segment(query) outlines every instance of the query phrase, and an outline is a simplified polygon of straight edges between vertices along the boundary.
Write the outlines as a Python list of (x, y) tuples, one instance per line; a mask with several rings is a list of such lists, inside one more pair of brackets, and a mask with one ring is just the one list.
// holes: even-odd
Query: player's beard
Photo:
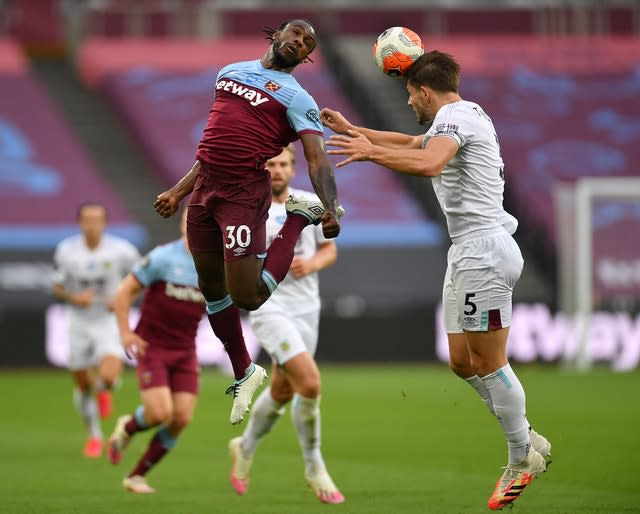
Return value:
[(287, 190), (288, 184), (283, 182), (280, 186), (280, 184), (273, 184), (272, 182), (272, 194), (276, 196), (280, 196), (281, 195)]
[(420, 125), (425, 126), (428, 128), (432, 125), (433, 121), (433, 119), (422, 109), (416, 109), (414, 111), (416, 115), (417, 121)]
[(276, 66), (284, 68), (290, 68), (296, 66), (301, 63), (297, 58), (293, 56), (288, 56), (283, 49), (283, 41), (274, 41), (272, 47), (274, 63)]

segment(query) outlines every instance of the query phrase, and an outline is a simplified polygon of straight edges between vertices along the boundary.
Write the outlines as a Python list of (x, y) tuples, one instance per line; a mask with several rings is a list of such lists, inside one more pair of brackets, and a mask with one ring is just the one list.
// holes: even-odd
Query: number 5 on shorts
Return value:
[(476, 293), (466, 293), (465, 300), (465, 306), (470, 308), (463, 311), (465, 315), (472, 315), (476, 313), (477, 309), (477, 308), (476, 304), (472, 301), (471, 301), (474, 296), (475, 298)]

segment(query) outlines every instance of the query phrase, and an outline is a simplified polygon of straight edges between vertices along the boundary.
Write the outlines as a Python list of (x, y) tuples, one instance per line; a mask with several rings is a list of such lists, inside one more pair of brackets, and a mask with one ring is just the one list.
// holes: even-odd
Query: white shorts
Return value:
[(465, 331), (488, 331), (510, 326), (512, 315), (512, 290), (521, 274), (524, 262), (519, 247), (511, 235), (505, 229), (492, 229), (478, 232), (471, 237), (456, 242), (450, 247), (447, 258), (448, 264), (443, 287), (443, 307), (446, 333), (461, 333)]
[(79, 370), (95, 367), (106, 355), (112, 355), (122, 358), (123, 352), (116, 321), (114, 315), (89, 321), (79, 319), (70, 315), (69, 324), (69, 356), (68, 367), (72, 370)]
[(272, 312), (250, 316), (251, 327), (257, 339), (266, 352), (270, 355), (274, 362), (281, 366), (300, 353), (307, 352), (313, 357), (317, 348), (319, 321), (319, 311), (293, 316)]

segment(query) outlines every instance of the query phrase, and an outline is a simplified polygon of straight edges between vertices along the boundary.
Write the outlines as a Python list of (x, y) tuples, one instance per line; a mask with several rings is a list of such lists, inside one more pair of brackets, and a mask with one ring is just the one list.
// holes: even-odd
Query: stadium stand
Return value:
[(139, 245), (146, 243), (147, 234), (145, 228), (137, 224), (127, 208), (110, 187), (101, 177), (95, 166), (69, 130), (65, 122), (35, 79), (18, 46), (10, 40), (0, 41), (0, 108), (0, 187), (3, 203), (3, 213), (0, 219), (0, 247), (9, 250), (45, 250), (53, 248), (60, 239), (76, 231), (75, 219), (77, 206), (88, 200), (104, 203), (109, 211), (112, 231)]

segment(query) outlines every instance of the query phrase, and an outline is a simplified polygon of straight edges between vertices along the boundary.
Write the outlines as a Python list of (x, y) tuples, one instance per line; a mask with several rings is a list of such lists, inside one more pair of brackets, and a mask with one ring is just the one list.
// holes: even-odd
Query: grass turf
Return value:
[[(228, 485), (227, 441), (243, 430), (228, 424), (230, 400), (222, 394), (229, 379), (209, 369), (203, 370), (202, 393), (193, 423), (181, 437), (178, 446), (147, 477), (158, 492), (154, 495), (134, 495), (121, 490), (121, 477), (132, 467), (146, 447), (150, 432), (136, 436), (118, 468), (105, 459), (89, 460), (81, 456), (85, 433), (71, 402), (71, 381), (66, 371), (0, 371), (2, 398), (0, 489), (0, 512), (9, 514), (76, 513), (160, 514), (237, 513), (311, 514), (328, 510), (350, 514), (487, 513), (486, 502), (506, 460), (506, 448), (500, 428), (470, 387), (441, 366), (363, 366), (325, 366), (323, 370), (323, 450), (329, 470), (346, 497), (344, 506), (322, 506), (304, 485), (299, 448), (288, 413), (259, 447), (254, 463), (248, 496), (238, 498)], [(515, 366), (527, 392), (529, 420), (552, 441), (554, 461), (549, 471), (526, 490), (514, 507), (518, 513), (572, 514), (579, 513), (607, 514), (640, 512), (640, 488), (637, 477), (640, 377), (638, 373), (617, 374), (601, 369), (584, 374), (537, 366)], [(131, 412), (138, 402), (135, 378), (130, 370), (115, 398), (118, 414)], [(115, 421), (115, 417), (102, 425), (107, 437)]]

